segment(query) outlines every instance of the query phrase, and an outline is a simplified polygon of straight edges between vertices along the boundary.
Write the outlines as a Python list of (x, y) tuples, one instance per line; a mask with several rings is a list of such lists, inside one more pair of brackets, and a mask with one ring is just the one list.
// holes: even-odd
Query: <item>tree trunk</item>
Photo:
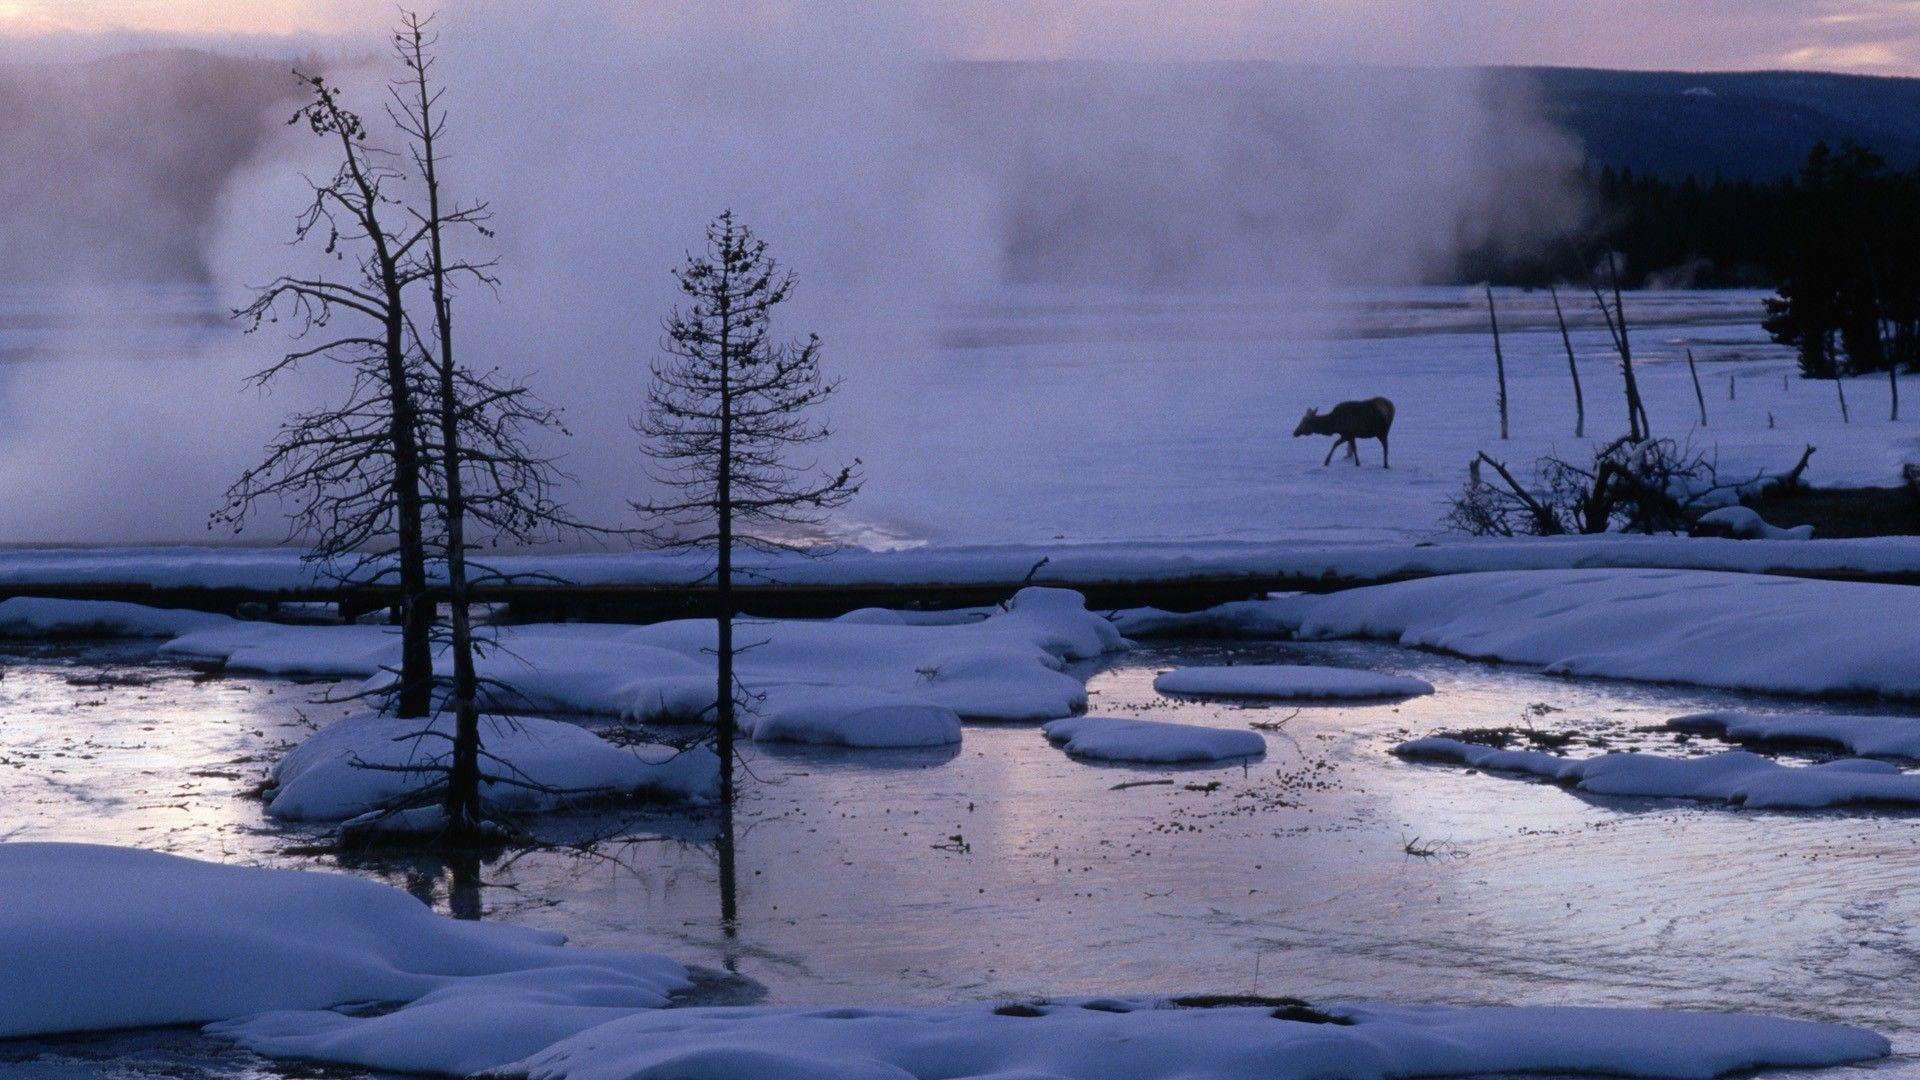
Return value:
[(423, 68), (420, 83), (422, 119), (422, 164), (429, 205), (428, 221), (431, 267), (430, 279), (439, 350), (437, 407), (444, 492), (445, 563), (451, 631), (452, 686), (449, 706), (455, 717), (454, 743), (445, 804), (450, 832), (456, 841), (477, 838), (485, 819), (480, 796), (480, 737), (477, 675), (471, 619), (471, 600), (465, 556), (466, 507), (458, 392), (445, 264), (430, 98), (427, 94)]
[(733, 518), (732, 493), (732, 369), (731, 318), (724, 286), (722, 290), (720, 336), (720, 417), (718, 471), (716, 482), (717, 542), (716, 586), (718, 610), (717, 615), (716, 752), (720, 760), (720, 800), (722, 837), (732, 837), (734, 801), (733, 764), (735, 723), (732, 566)]
[(1497, 400), (1500, 426), (1500, 437), (1503, 441), (1509, 438), (1509, 426), (1508, 397), (1498, 319), (1490, 283), (1485, 286), (1491, 328), (1492, 332), (1498, 384), (1498, 396)]
[(1570, 335), (1561, 305), (1557, 296), (1557, 287), (1549, 286), (1569, 365), (1576, 408), (1576, 438), (1584, 438), (1584, 400), (1573, 347), (1570, 339)]
[(396, 715), (407, 718), (425, 717), (430, 712), (432, 697), (432, 656), (431, 633), (435, 612), (428, 590), (420, 474), (422, 466), (418, 445), (417, 413), (405, 357), (404, 335), (397, 279), (390, 277), (388, 302), (393, 313), (386, 330), (387, 367), (391, 439), (393, 447), (396, 535), (402, 619), (402, 657)]
[(1701, 427), (1705, 429), (1708, 425), (1708, 417), (1703, 394), (1692, 349), (1688, 347), (1686, 355), (1699, 410)]
[(1618, 328), (1617, 334), (1630, 415), (1630, 427), (1637, 433), (1635, 441), (1652, 438), (1651, 427), (1638, 386), (1632, 360), (1628, 323), (1625, 315), (1623, 297), (1614, 254), (1609, 250), (1608, 264)]

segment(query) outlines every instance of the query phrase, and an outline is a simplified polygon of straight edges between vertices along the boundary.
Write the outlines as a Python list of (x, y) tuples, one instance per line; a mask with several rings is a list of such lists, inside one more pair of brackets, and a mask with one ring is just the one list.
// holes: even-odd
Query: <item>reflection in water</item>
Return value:
[[(732, 813), (722, 812), (719, 834), (714, 844), (718, 866), (718, 887), (721, 933), (729, 940), (736, 939), (739, 933), (738, 910), (738, 887), (736, 861), (735, 826)], [(736, 971), (736, 957), (730, 951), (725, 960), (728, 971)]]
[[(546, 846), (454, 863), (395, 853), (315, 854), (312, 834), (270, 822), (250, 792), (283, 747), (334, 716), (310, 702), (318, 688), (244, 678), (202, 681), (124, 650), (34, 654), (11, 663), (0, 696), (0, 790), (14, 838), (118, 842), (243, 863), (327, 867), (399, 884), (442, 911), (560, 930), (579, 944), (657, 950), (706, 968), (696, 1000), (797, 1003), (930, 1002), (1043, 994), (1239, 992), (1412, 1001), (1647, 1005), (1769, 1011), (1876, 1026), (1909, 1052), (1920, 1042), (1920, 1002), (1884, 990), (1920, 976), (1920, 849), (1912, 841), (1914, 817), (1855, 811), (1778, 815), (1648, 800), (1580, 800), (1557, 788), (1404, 763), (1385, 753), (1398, 739), (1442, 728), (1514, 724), (1537, 702), (1559, 709), (1543, 721), (1666, 753), (1677, 748), (1640, 728), (1689, 710), (1829, 707), (1680, 688), (1566, 680), (1369, 644), (1207, 643), (1140, 650), (1091, 672), (1093, 711), (1230, 727), (1279, 723), (1263, 761), (1155, 774), (1172, 784), (1121, 787), (1150, 773), (1075, 761), (1048, 745), (1033, 725), (968, 725), (962, 746), (931, 752), (746, 747), (752, 764), (732, 834), (713, 816), (642, 807), (538, 821)], [(1429, 679), (1438, 693), (1400, 703), (1272, 709), (1164, 699), (1150, 688), (1158, 669), (1222, 662), (1337, 662)], [(1414, 837), (1450, 857), (1421, 859), (1406, 852)]]

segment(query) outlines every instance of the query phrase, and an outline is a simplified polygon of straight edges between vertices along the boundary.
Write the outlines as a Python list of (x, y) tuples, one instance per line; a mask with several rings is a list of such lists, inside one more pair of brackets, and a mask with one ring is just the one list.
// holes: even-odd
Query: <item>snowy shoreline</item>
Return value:
[[(897, 1078), (1044, 1075), (1070, 1080), (1148, 1080), (1177, 1074), (1202, 1080), (1380, 1080), (1392, 1076), (1462, 1077), (1505, 1071), (1570, 1071), (1656, 1080), (1696, 1080), (1757, 1068), (1829, 1066), (1885, 1058), (1890, 1042), (1860, 1027), (1749, 1014), (1555, 1006), (1466, 1008), (1338, 1002), (1317, 1008), (1290, 1001), (1124, 998), (964, 1004), (915, 1008), (667, 1007), (689, 984), (684, 966), (654, 953), (569, 947), (558, 934), (439, 917), (398, 889), (337, 874), (228, 866), (139, 850), (76, 844), (0, 843), (0, 888), (13, 902), (0, 911), (0, 936), (13, 976), (0, 986), (0, 1035), (17, 1037), (192, 1022), (268, 1056), (443, 1075), (489, 1074), (563, 1080), (636, 1080), (671, 1077)], [(399, 1005), (371, 1014), (350, 1005)]]
[[(753, 568), (785, 585), (812, 586), (1006, 585), (1010, 593), (1032, 573), (1034, 583), (1061, 586), (1246, 577), (1341, 581), (1510, 570), (1621, 569), (1715, 570), (1782, 575), (1920, 576), (1920, 537), (1788, 540), (1613, 535), (1487, 540), (1453, 539), (1431, 543), (1253, 541), (1121, 542), (924, 547), (887, 551), (848, 548), (822, 556), (755, 557)], [(141, 586), (162, 589), (231, 589), (295, 593), (333, 588), (334, 580), (325, 567), (304, 562), (300, 548), (180, 547), (0, 548), (0, 588), (19, 592), (38, 586)], [(544, 574), (569, 584), (592, 586), (675, 586), (699, 580), (709, 569), (698, 555), (637, 551), (500, 555), (486, 561), (502, 574)]]

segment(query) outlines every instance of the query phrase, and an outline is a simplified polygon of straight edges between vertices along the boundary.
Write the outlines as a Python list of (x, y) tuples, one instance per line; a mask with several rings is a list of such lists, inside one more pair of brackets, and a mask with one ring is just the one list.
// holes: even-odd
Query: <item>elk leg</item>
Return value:
[(1357, 448), (1357, 437), (1349, 437), (1347, 440), (1349, 451), (1353, 464), (1358, 468), (1361, 464)]
[(1326, 457), (1323, 461), (1323, 467), (1330, 465), (1331, 460), (1338, 448), (1342, 440), (1336, 437), (1336, 441), (1332, 444)]
[(1383, 461), (1383, 468), (1390, 468), (1388, 442), (1388, 438), (1386, 434), (1380, 435), (1380, 441), (1382, 445)]

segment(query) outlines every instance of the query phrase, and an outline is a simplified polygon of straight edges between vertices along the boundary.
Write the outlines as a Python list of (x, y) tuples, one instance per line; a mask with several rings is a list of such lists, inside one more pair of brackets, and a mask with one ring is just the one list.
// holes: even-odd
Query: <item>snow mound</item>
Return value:
[(1287, 1019), (1288, 1011), (1263, 1007), (1177, 1008), (1146, 1001), (1105, 1000), (1096, 1009), (1067, 1002), (999, 1012), (987, 1003), (929, 1008), (695, 1008), (642, 1012), (572, 1037), (499, 1073), (531, 1080), (723, 1080), (777, 1076), (787, 1080), (899, 1080), (935, 1076), (957, 1080), (1167, 1080), (1384, 1080), (1393, 1076), (1455, 1077), (1514, 1072), (1588, 1073), (1665, 1080), (1701, 1080), (1755, 1067), (1832, 1065), (1886, 1056), (1888, 1041), (1869, 1031), (1837, 1025), (1739, 1014), (1560, 1007), (1425, 1008), (1359, 1004), (1328, 1007), (1333, 1024)]
[(1358, 670), (1308, 665), (1238, 665), (1178, 669), (1161, 674), (1154, 681), (1155, 690), (1165, 693), (1206, 696), (1251, 697), (1281, 699), (1368, 699), (1409, 697), (1433, 693), (1433, 686), (1422, 680)]
[(1695, 536), (1716, 536), (1745, 540), (1769, 539), (1774, 540), (1812, 540), (1815, 529), (1810, 525), (1782, 528), (1771, 525), (1752, 509), (1744, 506), (1733, 505), (1719, 508), (1702, 515), (1698, 518), (1692, 531)]
[(1041, 727), (1047, 739), (1068, 753), (1080, 757), (1140, 763), (1172, 763), (1213, 761), (1261, 755), (1265, 750), (1265, 739), (1255, 731), (1221, 729), (1177, 723), (1091, 716), (1056, 720)]
[(972, 624), (988, 619), (996, 609), (981, 607), (920, 611), (869, 607), (854, 610), (833, 618), (833, 622), (849, 624), (895, 626), (943, 626)]
[(1400, 744), (1393, 752), (1413, 760), (1454, 762), (1482, 769), (1533, 775), (1592, 794), (1715, 801), (1758, 809), (1815, 809), (1854, 804), (1920, 806), (1920, 774), (1906, 773), (1886, 762), (1854, 758), (1801, 767), (1789, 766), (1741, 750), (1694, 758), (1674, 758), (1634, 753), (1612, 753), (1584, 759), (1565, 758), (1539, 751), (1503, 750), (1446, 738), (1427, 738)]
[[(1126, 648), (1128, 643), (1108, 620), (1087, 611), (1080, 593), (1030, 587), (1017, 593), (1006, 608), (966, 622), (881, 619), (871, 615), (849, 621), (737, 620), (736, 675), (750, 693), (791, 685), (818, 685), (894, 694), (951, 710), (966, 719), (1032, 721), (1066, 717), (1086, 708), (1085, 683), (1062, 670), (1066, 663)], [(644, 626), (534, 625), (498, 628), (479, 661), (495, 706), (504, 710), (618, 715), (641, 721), (674, 722), (697, 719), (713, 705), (715, 627), (711, 620), (681, 620)], [(270, 674), (357, 677), (373, 680), (374, 688), (390, 683), (399, 662), (399, 637), (385, 627), (327, 627), (235, 623), (195, 629), (163, 645), (162, 655), (223, 662), (230, 669)]]
[(16, 596), (0, 602), (0, 637), (86, 636), (109, 637), (172, 637), (208, 628), (244, 625), (226, 616), (195, 611), (157, 608), (127, 602), (74, 600)]
[(1920, 759), (1920, 718), (1887, 716), (1820, 714), (1757, 714), (1734, 711), (1723, 711), (1695, 714), (1669, 720), (1666, 725), (1670, 730), (1713, 735), (1743, 742), (1782, 744), (1814, 744), (1840, 748), (1861, 756)]
[[(506, 634), (497, 646), (482, 649), (475, 668), (488, 687), (489, 705), (510, 712), (562, 712), (601, 715), (630, 715), (658, 710), (672, 716), (694, 718), (712, 705), (716, 687), (711, 665), (679, 652), (638, 641), (614, 638), (604, 629), (591, 636), (566, 632), (577, 628), (556, 626)], [(435, 659), (441, 675), (450, 675), (449, 659), (444, 653)]]
[(1354, 589), (1306, 599), (1297, 633), (1304, 638), (1375, 637), (1476, 658), (1542, 665), (1554, 673), (1675, 682), (1769, 692), (1812, 694), (1871, 693), (1894, 697), (1920, 697), (1920, 589), (1909, 586), (1825, 581), (1718, 572), (1655, 570), (1560, 570), (1463, 574)]
[(1280, 598), (1234, 601), (1194, 612), (1173, 612), (1151, 607), (1128, 609), (1114, 613), (1115, 628), (1129, 638), (1164, 637), (1240, 637), (1269, 638), (1290, 636), (1299, 619), (1300, 597), (1289, 596)]
[(1007, 610), (995, 617), (1007, 628), (1026, 628), (1034, 634), (1036, 644), (1050, 652), (1069, 660), (1091, 659), (1108, 652), (1120, 651), (1129, 647), (1126, 639), (1110, 620), (1090, 614), (1086, 609), (1084, 596), (1075, 590), (1043, 587), (1027, 587), (1019, 590), (1009, 602)]
[[(482, 796), (495, 806), (510, 810), (548, 810), (574, 799), (634, 794), (703, 803), (718, 783), (717, 758), (705, 749), (682, 751), (662, 746), (617, 747), (579, 726), (540, 718), (483, 716), (481, 722), (484, 774), (554, 789), (550, 792), (498, 781), (483, 783)], [(274, 769), (268, 812), (284, 819), (322, 821), (350, 819), (397, 803), (437, 781), (450, 756), (453, 718), (405, 719), (362, 713), (326, 726), (283, 757)]]
[(865, 748), (921, 747), (946, 745), (961, 742), (961, 719), (952, 709), (918, 698), (858, 687), (792, 686), (770, 691), (766, 702), (742, 715), (744, 730), (758, 742), (790, 742)]
[(229, 670), (275, 675), (367, 678), (397, 669), (401, 660), (401, 640), (398, 629), (381, 626), (301, 626), (237, 622), (188, 632), (165, 643), (158, 652), (162, 657), (219, 662)]
[[(0, 948), (8, 976), (0, 982), (0, 1038), (222, 1020), (273, 1010), (318, 1010), (355, 1002), (398, 1002), (504, 984), (544, 985), (551, 1003), (618, 1003), (628, 1010), (663, 1006), (669, 994), (689, 986), (683, 966), (659, 955), (565, 948), (562, 936), (513, 926), (442, 918), (401, 890), (339, 874), (226, 866), (139, 850), (76, 844), (0, 843)], [(501, 1052), (532, 1053), (545, 1043), (501, 1039)]]

